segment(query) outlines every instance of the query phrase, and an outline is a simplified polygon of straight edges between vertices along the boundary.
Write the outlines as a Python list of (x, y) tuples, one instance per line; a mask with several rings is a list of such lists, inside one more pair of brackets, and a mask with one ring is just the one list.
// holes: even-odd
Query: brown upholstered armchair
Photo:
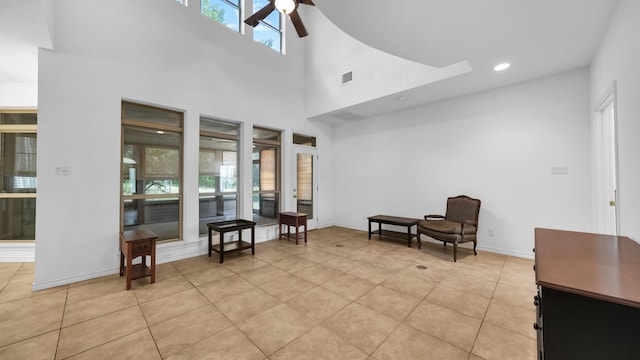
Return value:
[(477, 255), (476, 249), (478, 220), (481, 201), (464, 195), (453, 197), (449, 197), (447, 201), (447, 206), (446, 215), (425, 215), (424, 220), (420, 220), (417, 225), (417, 237), (419, 249), (421, 246), (421, 242), (420, 235), (423, 234), (436, 240), (443, 241), (444, 247), (448, 241), (453, 244), (453, 256), (454, 262), (457, 261), (457, 244), (466, 242), (473, 241), (473, 247), (474, 255)]

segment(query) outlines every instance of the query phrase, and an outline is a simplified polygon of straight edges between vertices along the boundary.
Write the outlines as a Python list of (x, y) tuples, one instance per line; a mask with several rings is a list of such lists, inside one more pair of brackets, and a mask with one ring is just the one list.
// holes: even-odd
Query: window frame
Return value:
[[(273, 222), (268, 222), (256, 221), (260, 226), (277, 224), (278, 220), (277, 215), (282, 207), (281, 187), (282, 177), (282, 142), (283, 134), (281, 130), (274, 129), (258, 126), (253, 126), (252, 133), (252, 145), (255, 147), (263, 145), (268, 146), (272, 146), (276, 149), (274, 157), (276, 163), (274, 174), (276, 178), (274, 182), (274, 190), (253, 190), (253, 184), (255, 180), (252, 174), (252, 203), (253, 205), (253, 199), (257, 194), (258, 198), (262, 195), (273, 195), (277, 200)], [(255, 137), (255, 130), (277, 133), (277, 140), (264, 139)], [(252, 169), (258, 160), (252, 160)], [(254, 219), (256, 215), (252, 204), (252, 212)]]
[[(240, 198), (238, 186), (240, 175), (240, 155), (239, 151), (240, 147), (240, 125), (235, 123), (204, 117), (200, 117), (200, 128), (199, 141), (203, 138), (212, 139), (218, 139), (222, 140), (235, 141), (236, 145), (236, 188), (235, 192), (224, 191), (206, 192), (200, 192), (200, 188), (198, 185), (198, 202), (200, 203), (202, 196), (222, 196), (224, 200), (225, 195), (235, 195), (236, 209), (235, 218), (239, 218), (240, 202), (239, 204)], [(235, 135), (211, 130), (206, 130), (202, 129), (203, 120), (204, 121), (231, 126), (234, 126), (236, 131)], [(208, 234), (208, 229), (202, 229), (198, 232), (200, 236), (204, 236)], [(198, 183), (202, 174), (212, 174), (207, 172), (201, 172), (199, 164), (198, 175)], [(202, 153), (203, 149), (199, 146), (199, 162), (200, 164), (200, 154)], [(202, 219), (199, 212), (199, 227), (201, 227)]]
[(295, 145), (303, 146), (307, 147), (316, 148), (317, 146), (317, 138), (318, 137), (294, 132), (293, 134), (292, 141), (293, 139), (292, 144)]
[(200, 0), (200, 14), (210, 19), (226, 28), (239, 33), (243, 33), (243, 10), (244, 0), (238, 0), (238, 5), (228, 0), (217, 0), (230, 7), (237, 12), (238, 16), (237, 17), (237, 25), (238, 23), (237, 29), (230, 27), (226, 24), (204, 14), (203, 14), (202, 10), (203, 0)]
[[(125, 146), (131, 145), (125, 142), (125, 128), (130, 127), (158, 131), (159, 135), (168, 132), (178, 134), (178, 162), (179, 160), (177, 179), (179, 183), (179, 190), (177, 193), (155, 194), (146, 194), (145, 192), (132, 194), (125, 194), (123, 183), (125, 178), (124, 171), (124, 165), (121, 161), (120, 170), (120, 231), (124, 231), (125, 223), (125, 205), (126, 201), (144, 201), (151, 200), (172, 199), (177, 198), (178, 202), (178, 234), (177, 238), (159, 239), (158, 242), (166, 242), (179, 240), (183, 239), (184, 187), (184, 166), (183, 162), (184, 152), (184, 113), (174, 110), (157, 106), (153, 106), (131, 101), (121, 100), (121, 140), (120, 159), (124, 159), (125, 153)], [(158, 111), (172, 113), (178, 116), (178, 125), (171, 125), (151, 122), (125, 116), (125, 104), (129, 104)], [(146, 154), (142, 151), (140, 155), (143, 158)], [(155, 148), (161, 146), (153, 145)], [(141, 164), (143, 168), (147, 165)], [(144, 223), (137, 226), (148, 224)], [(146, 176), (142, 179), (148, 179)], [(144, 150), (144, 146), (140, 149)]]
[[(37, 120), (35, 124), (0, 124), (0, 134), (4, 133), (17, 134), (34, 134), (37, 142)], [(0, 199), (4, 200), (5, 199), (9, 200), (18, 199), (37, 199), (37, 169), (36, 171), (36, 187), (34, 192), (17, 192), (7, 193), (0, 191)], [(36, 114), (36, 118), (38, 113), (37, 109), (0, 109), (0, 114)], [(36, 239), (34, 233), (34, 239), (23, 239), (19, 240), (15, 239), (4, 239), (0, 237), (0, 243), (35, 243)], [(36, 222), (35, 214), (32, 222)], [(36, 154), (36, 163), (37, 161), (37, 152)]]
[[(273, 12), (277, 13), (279, 19), (278, 24), (279, 24), (277, 28), (271, 24), (265, 21), (266, 18), (259, 21), (259, 25), (255, 27), (252, 35), (253, 41), (257, 42), (272, 49), (273, 50), (278, 52), (284, 54), (284, 47), (283, 43), (284, 35), (284, 23), (286, 20), (286, 16), (284, 16), (276, 9), (274, 9)], [(276, 49), (260, 41), (255, 38), (255, 28), (261, 25), (264, 26), (270, 30), (272, 30), (278, 34), (279, 38), (279, 49)]]

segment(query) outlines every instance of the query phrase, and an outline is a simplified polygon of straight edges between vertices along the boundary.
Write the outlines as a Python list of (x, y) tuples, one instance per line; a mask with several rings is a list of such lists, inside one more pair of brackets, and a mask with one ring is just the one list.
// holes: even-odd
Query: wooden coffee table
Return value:
[[(208, 256), (211, 257), (212, 251), (218, 253), (219, 253), (219, 263), (223, 263), (225, 253), (235, 252), (250, 249), (252, 254), (255, 255), (255, 228), (256, 222), (242, 219), (234, 219), (236, 220), (231, 220), (208, 223), (207, 225), (209, 230), (208, 237)], [(238, 230), (238, 240), (236, 241), (224, 242), (224, 234), (228, 232), (233, 232)], [(242, 233), (244, 229), (251, 229), (251, 242), (249, 243), (242, 240)], [(214, 231), (219, 233), (219, 244), (213, 246), (212, 235)]]
[[(377, 215), (375, 216), (368, 217), (368, 238), (371, 239), (372, 232), (371, 223), (378, 223), (378, 228), (377, 232), (380, 237), (385, 236), (389, 237), (407, 239), (408, 247), (411, 247), (411, 239), (417, 235), (411, 232), (411, 228), (418, 223), (421, 219), (401, 217), (385, 215)], [(399, 226), (407, 227), (407, 232), (405, 233), (397, 231), (382, 229), (382, 224), (385, 224)]]

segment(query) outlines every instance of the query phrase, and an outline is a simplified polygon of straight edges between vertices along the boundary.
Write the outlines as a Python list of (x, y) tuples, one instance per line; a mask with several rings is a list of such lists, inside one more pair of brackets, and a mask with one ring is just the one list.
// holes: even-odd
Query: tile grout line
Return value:
[[(428, 333), (420, 329), (414, 327), (409, 324), (403, 323), (404, 325), (413, 329), (421, 333), (439, 340), (451, 346), (461, 350), (468, 354), (468, 359), (472, 356), (473, 345), (471, 346), (471, 350), (467, 351), (467, 350), (457, 345), (452, 343), (447, 340)], [(412, 312), (422, 303), (426, 301), (428, 297), (433, 291), (433, 290), (439, 286), (443, 286), (447, 287), (446, 285), (442, 285), (441, 283), (445, 276), (444, 276), (439, 280), (437, 281), (437, 285), (432, 288), (424, 297), (414, 308)], [(444, 307), (453, 311), (457, 312), (459, 311)], [(408, 314), (405, 319), (410, 315)], [(475, 345), (475, 339), (474, 342)], [(482, 326), (482, 321), (481, 324)], [(477, 338), (477, 333), (476, 336)]]
[(476, 356), (480, 357), (480, 356), (473, 353), (473, 349), (475, 346), (478, 340), (479, 335), (482, 328), (485, 323), (485, 319), (494, 297), (495, 293), (496, 290), (503, 272), (506, 264), (506, 258), (501, 267), (500, 274), (500, 275), (496, 281), (496, 284), (493, 290), (486, 309), (483, 315), (481, 323), (477, 333), (472, 344), (470, 354), (476, 355)]
[[(197, 290), (199, 294), (205, 298), (209, 304), (215, 308), (221, 315), (231, 323), (231, 326), (227, 328), (208, 338), (203, 339), (198, 342), (200, 342), (208, 340), (212, 337), (216, 336), (230, 328), (233, 327), (239, 332), (247, 339), (264, 355), (267, 360), (270, 357), (245, 333), (240, 329), (234, 321), (233, 321), (220, 309), (202, 292), (200, 288), (187, 279), (192, 286)], [(231, 271), (234, 275), (231, 276), (241, 276), (232, 270), (227, 268), (227, 270)], [(211, 282), (212, 283), (223, 279), (219, 279)], [(258, 287), (252, 283), (253, 286)], [(183, 273), (178, 270), (178, 272)], [(246, 282), (247, 280), (243, 278)]]
[(60, 321), (60, 326), (58, 332), (58, 338), (56, 344), (54, 355), (54, 359), (57, 359), (58, 355), (58, 351), (60, 346), (60, 342), (62, 337), (62, 333), (64, 321), (64, 317), (65, 315), (68, 302), (69, 292), (69, 285), (67, 285), (67, 286), (64, 305), (62, 311), (62, 315)]
[[(164, 359), (162, 353), (159, 348), (158, 343), (152, 331), (151, 330), (151, 326), (143, 310), (141, 305), (140, 300), (136, 293), (132, 287), (133, 294), (136, 300), (137, 305), (139, 310), (141, 313), (145, 321), (146, 327), (146, 329), (150, 335), (154, 343), (154, 345), (161, 359)], [(184, 277), (184, 276), (176, 267), (171, 264), (174, 269), (180, 274)]]
[[(201, 283), (199, 287), (185, 275), (186, 267), (181, 271), (177, 269), (176, 265), (172, 265), (173, 269), (185, 279), (189, 284), (189, 290), (195, 288), (197, 292), (200, 296), (204, 296), (208, 303), (202, 307), (211, 305), (225, 317), (229, 321), (231, 325), (223, 330), (221, 332), (231, 328), (232, 326), (260, 351), (260, 353), (268, 359), (272, 358), (274, 354), (288, 346), (301, 337), (310, 334), (308, 333), (318, 326), (323, 327), (327, 320), (331, 318), (332, 315), (328, 317), (320, 317), (317, 322), (313, 321), (308, 324), (311, 327), (295, 338), (289, 341), (271, 354), (268, 355), (264, 353), (250, 337), (238, 328), (237, 324), (227, 317), (209, 298), (205, 296), (203, 292), (205, 290), (204, 286), (201, 291)], [(315, 244), (311, 243), (309, 249), (326, 252), (332, 255), (332, 258), (341, 257), (350, 261), (364, 264), (380, 266), (376, 262), (369, 258), (366, 259), (354, 260), (362, 257), (364, 254), (360, 251), (358, 255), (353, 257), (346, 256), (352, 251), (365, 250), (366, 253), (369, 250), (373, 250), (373, 248), (368, 248), (365, 246), (358, 246), (361, 244), (358, 244), (362, 238), (362, 234), (359, 233), (351, 234), (340, 242), (351, 242), (355, 245), (342, 252), (334, 252), (326, 251), (327, 247), (323, 246), (319, 247), (314, 247), (314, 245), (325, 245), (321, 242), (326, 240), (324, 235), (322, 239), (314, 239), (321, 241)], [(473, 353), (473, 349), (479, 342), (479, 338), (480, 330), (485, 323), (487, 318), (489, 307), (495, 304), (499, 303), (503, 304), (503, 302), (496, 300), (495, 297), (497, 293), (497, 287), (501, 284), (500, 281), (505, 276), (505, 271), (508, 267), (508, 257), (500, 263), (496, 264), (492, 261), (488, 262), (477, 263), (473, 262), (465, 264), (475, 266), (474, 264), (481, 265), (500, 265), (500, 273), (492, 289), (488, 304), (482, 315), (482, 318), (480, 324), (480, 328), (476, 334), (472, 344), (471, 349), (468, 353), (467, 359), (475, 358), (476, 357), (481, 358), (481, 357)], [(374, 353), (389, 339), (391, 335), (398, 331), (401, 324), (408, 326), (405, 322), (408, 317), (413, 313), (420, 304), (427, 300), (427, 299), (437, 287), (442, 285), (443, 279), (445, 279), (447, 271), (445, 270), (439, 272), (445, 273), (445, 275), (436, 280), (428, 280), (428, 282), (434, 284), (421, 298), (415, 298), (419, 300), (404, 316), (402, 320), (396, 320), (397, 324), (390, 331), (376, 346), (370, 353), (361, 349), (350, 342), (346, 343), (359, 349), (374, 359), (372, 355)], [(295, 251), (300, 249), (289, 247), (283, 250), (283, 246), (277, 244), (270, 246), (272, 244), (266, 244), (265, 251), (268, 250), (281, 251), (286, 252), (288, 258), (289, 257), (300, 258), (311, 262), (308, 266), (323, 265), (333, 270), (338, 271), (342, 274), (349, 274), (349, 271), (353, 270), (344, 271), (324, 264), (331, 259), (320, 262), (316, 262), (305, 257), (306, 252)], [(63, 326), (65, 318), (71, 314), (66, 314), (67, 308), (69, 305), (68, 300), (70, 296), (76, 294), (70, 294), (70, 287), (67, 285), (65, 289), (65, 299), (62, 316), (60, 320), (60, 324), (58, 328), (58, 336), (55, 348), (55, 355), (59, 351), (59, 347), (61, 343)], [(386, 288), (393, 291), (403, 294), (408, 295), (403, 292), (384, 286), (384, 281), (380, 282), (374, 282), (373, 287), (353, 300), (349, 299), (347, 303), (335, 312), (334, 314), (355, 303), (363, 306), (358, 301), (369, 294), (378, 287)], [(284, 301), (278, 299), (280, 304), (288, 305), (286, 302), (296, 297), (300, 296), (316, 288), (322, 288), (332, 293), (334, 292), (321, 286), (329, 280), (324, 281), (321, 285), (297, 275), (300, 270), (292, 271), (290, 269), (285, 271), (292, 276), (295, 276), (303, 280), (311, 282), (313, 286), (297, 294), (293, 297)], [(150, 330), (149, 319), (142, 310), (144, 304), (140, 302), (141, 298), (134, 291), (134, 296), (136, 300), (136, 305), (130, 305), (133, 306), (138, 306), (139, 311), (142, 312), (143, 317), (145, 320), (146, 329), (152, 337), (151, 338), (154, 342), (157, 351), (160, 357), (164, 358), (160, 352), (158, 345), (158, 343)], [(400, 269), (384, 268), (387, 272), (395, 274), (403, 274), (409, 267), (405, 267)], [(243, 268), (241, 267), (233, 269), (226, 267), (233, 274), (241, 277), (247, 270), (239, 270)], [(19, 273), (20, 269), (26, 269), (23, 263), (13, 274), (11, 278), (12, 280)], [(250, 282), (254, 287), (266, 291), (257, 284), (245, 279), (245, 280)], [(466, 352), (466, 350), (452, 344), (444, 339), (445, 343), (460, 349)], [(273, 262), (270, 262), (263, 259), (257, 259), (267, 264), (273, 266)], [(372, 309), (367, 306), (367, 308), (377, 313), (384, 315), (380, 311)], [(406, 253), (405, 251), (398, 251), (398, 255), (402, 255)], [(161, 299), (172, 294), (164, 295), (155, 299)], [(512, 281), (511, 273), (509, 273), (508, 281)], [(2, 290), (0, 290), (0, 295), (7, 286), (6, 283)], [(504, 297), (504, 301), (511, 301), (510, 298)], [(374, 271), (371, 276), (376, 276), (379, 274)], [(415, 278), (427, 281), (422, 277), (419, 276)], [(420, 255), (428, 254), (421, 250)], [(360, 271), (359, 273), (362, 277), (365, 272)], [(501, 326), (495, 325), (506, 330), (512, 331)], [(437, 260), (444, 260), (440, 257), (436, 256)], [(79, 353), (82, 353), (92, 349), (87, 349)], [(524, 304), (519, 304), (514, 306), (520, 305), (524, 308)], [(420, 333), (425, 333), (421, 330), (417, 329)], [(118, 338), (110, 341), (111, 342), (118, 340)], [(219, 332), (212, 336), (217, 336), (220, 332)], [(188, 290), (183, 290), (177, 293), (183, 292)], [(384, 308), (377, 307), (380, 309), (384, 310)], [(404, 307), (401, 310), (406, 311)], [(205, 341), (208, 339), (204, 339), (200, 341)], [(370, 251), (369, 254), (374, 255)], [(462, 271), (462, 268), (457, 269)], [(337, 294), (337, 295), (342, 297), (342, 295)], [(103, 344), (95, 347), (97, 347), (104, 345)], [(12, 291), (10, 295), (14, 294)], [(327, 248), (331, 250), (331, 247)], [(391, 277), (391, 274), (387, 279)], [(518, 296), (519, 299), (522, 296)], [(510, 302), (506, 303), (510, 305)], [(122, 336), (128, 336), (130, 334)], [(402, 250), (407, 250), (403, 248)], [(506, 282), (507, 277), (505, 277)], [(208, 284), (212, 282), (207, 282)], [(502, 293), (503, 288), (500, 293)], [(107, 315), (104, 314), (100, 316)], [(20, 341), (27, 340), (24, 339)], [(53, 346), (53, 341), (51, 343)], [(36, 336), (43, 335), (41, 334)], [(76, 354), (71, 356), (78, 355)], [(356, 275), (350, 274), (354, 276)], [(34, 336), (30, 338), (36, 337)], [(282, 270), (286, 269), (279, 269)]]

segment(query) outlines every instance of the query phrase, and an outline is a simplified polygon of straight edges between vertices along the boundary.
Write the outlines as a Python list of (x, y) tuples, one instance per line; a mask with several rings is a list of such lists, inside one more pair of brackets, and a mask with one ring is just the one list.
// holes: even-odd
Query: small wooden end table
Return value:
[[(390, 237), (407, 239), (408, 247), (411, 247), (411, 239), (417, 235), (411, 232), (411, 228), (421, 220), (414, 218), (409, 218), (385, 215), (377, 215), (375, 216), (368, 217), (368, 238), (371, 239), (372, 232), (371, 225), (372, 223), (378, 223), (378, 228), (377, 232), (380, 237), (385, 236)], [(382, 229), (382, 224), (385, 224), (399, 226), (403, 226), (407, 228), (407, 233)]]
[[(150, 276), (150, 284), (155, 283), (156, 253), (156, 241), (158, 236), (150, 230), (143, 229), (125, 231), (120, 233), (120, 276), (126, 275), (126, 290), (131, 289), (131, 281), (143, 277)], [(140, 255), (142, 258), (141, 263), (133, 265), (132, 260)], [(150, 255), (150, 265), (146, 266), (146, 257)]]
[[(209, 229), (208, 238), (208, 256), (211, 257), (212, 251), (219, 253), (219, 263), (223, 263), (225, 253), (235, 252), (250, 249), (255, 256), (255, 228), (256, 222), (242, 219), (234, 219), (236, 220), (231, 220), (208, 223), (207, 225)], [(225, 243), (224, 240), (224, 233), (238, 231), (239, 235), (238, 240)], [(251, 229), (251, 244), (242, 240), (242, 233), (244, 229)], [(220, 239), (219, 244), (213, 246), (212, 237), (212, 233), (214, 230), (220, 234)]]
[(304, 242), (307, 243), (307, 219), (308, 215), (303, 213), (291, 212), (280, 212), (279, 215), (279, 238), (283, 237), (282, 230), (282, 225), (287, 225), (287, 238), (291, 238), (291, 226), (295, 227), (295, 239), (296, 245), (298, 245), (299, 235), (299, 227), (302, 226), (304, 227)]

